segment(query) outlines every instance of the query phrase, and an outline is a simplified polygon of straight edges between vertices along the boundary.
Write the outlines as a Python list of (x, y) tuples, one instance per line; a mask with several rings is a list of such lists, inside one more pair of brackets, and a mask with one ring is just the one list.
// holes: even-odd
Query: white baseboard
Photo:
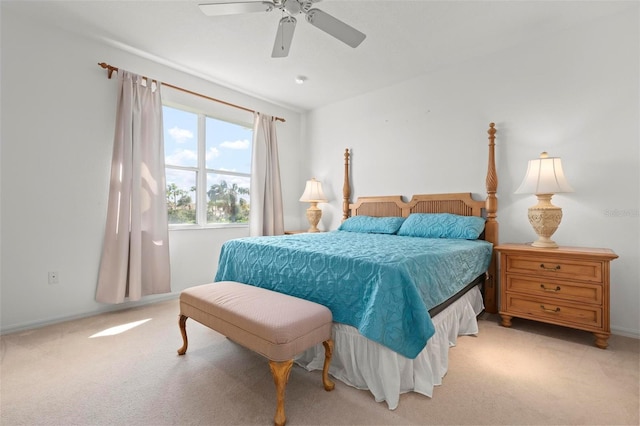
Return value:
[(618, 335), (631, 338), (640, 339), (640, 330), (636, 330), (624, 328), (615, 327), (611, 327), (611, 333), (615, 335)]
[[(69, 316), (55, 317), (49, 319), (17, 324), (4, 328), (0, 327), (0, 335), (18, 332), (42, 327), (59, 323), (88, 317), (104, 313), (117, 311), (150, 304), (163, 301), (179, 298), (180, 292), (176, 292), (159, 295), (149, 296), (145, 299), (133, 302), (125, 302), (121, 304), (106, 306), (97, 310), (89, 311)], [(612, 327), (611, 332), (613, 334), (640, 340), (640, 330), (629, 329), (618, 327)]]
[(77, 314), (66, 316), (54, 317), (46, 319), (12, 325), (8, 327), (0, 327), (0, 335), (18, 332), (38, 328), (63, 322), (85, 318), (109, 312), (113, 312), (122, 310), (146, 305), (159, 302), (178, 298), (180, 294), (178, 291), (177, 293), (170, 293), (159, 295), (155, 295), (146, 297), (141, 300), (132, 302), (126, 302), (119, 304), (105, 306), (95, 310), (83, 312)]

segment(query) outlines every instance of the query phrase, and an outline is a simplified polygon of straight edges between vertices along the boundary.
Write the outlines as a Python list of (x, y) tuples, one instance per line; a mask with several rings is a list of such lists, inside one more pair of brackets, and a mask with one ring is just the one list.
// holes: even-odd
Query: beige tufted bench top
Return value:
[(283, 425), (286, 420), (284, 413), (284, 392), (294, 356), (322, 342), (325, 348), (325, 364), (323, 372), (323, 383), (326, 390), (333, 390), (334, 384), (328, 379), (328, 370), (333, 348), (333, 342), (331, 338), (332, 320), (331, 311), (326, 307), (316, 303), (258, 287), (230, 281), (225, 281), (188, 288), (180, 293), (180, 319), (179, 324), (183, 339), (183, 347), (178, 350), (179, 355), (186, 353), (188, 342), (186, 332), (186, 319), (190, 318), (226, 336), (239, 344), (268, 358), (276, 386), (278, 404), (274, 421), (278, 425)]
[(315, 345), (331, 338), (332, 315), (329, 309), (319, 304), (284, 294), (249, 285), (227, 281), (188, 288), (182, 292), (180, 298), (181, 314), (191, 318), (215, 330), (242, 345), (274, 361), (285, 361)]

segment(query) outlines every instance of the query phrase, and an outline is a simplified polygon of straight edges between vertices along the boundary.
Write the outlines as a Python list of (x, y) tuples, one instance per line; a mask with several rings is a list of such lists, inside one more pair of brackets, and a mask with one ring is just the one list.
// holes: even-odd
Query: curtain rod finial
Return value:
[(114, 71), (117, 71), (117, 68), (111, 66), (104, 62), (99, 63), (97, 64), (103, 68), (108, 70), (108, 79), (111, 79)]

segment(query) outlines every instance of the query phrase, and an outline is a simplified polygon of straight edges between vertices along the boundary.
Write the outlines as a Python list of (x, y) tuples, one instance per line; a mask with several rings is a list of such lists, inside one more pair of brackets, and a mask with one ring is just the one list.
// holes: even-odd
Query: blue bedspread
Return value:
[(436, 239), (335, 231), (326, 233), (289, 235), (272, 237), (254, 237), (231, 240), (223, 245), (215, 281), (236, 281), (266, 288), (316, 302), (326, 306), (332, 311), (334, 321), (354, 326), (366, 337), (390, 348), (408, 358), (415, 358), (435, 331), (428, 310), (443, 302), (488, 269), (492, 250), (492, 244), (481, 240)]

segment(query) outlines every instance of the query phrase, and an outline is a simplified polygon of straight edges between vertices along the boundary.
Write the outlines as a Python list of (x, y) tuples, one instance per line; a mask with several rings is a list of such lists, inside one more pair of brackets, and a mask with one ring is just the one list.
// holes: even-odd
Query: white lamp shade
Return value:
[(326, 202), (327, 200), (323, 192), (321, 183), (314, 178), (306, 182), (306, 186), (304, 192), (298, 201), (305, 202)]
[(547, 153), (543, 152), (539, 158), (528, 162), (528, 169), (524, 179), (520, 186), (514, 193), (545, 194), (551, 194), (567, 192), (573, 192), (572, 188), (567, 181), (564, 175), (560, 158), (556, 157), (548, 157)]

